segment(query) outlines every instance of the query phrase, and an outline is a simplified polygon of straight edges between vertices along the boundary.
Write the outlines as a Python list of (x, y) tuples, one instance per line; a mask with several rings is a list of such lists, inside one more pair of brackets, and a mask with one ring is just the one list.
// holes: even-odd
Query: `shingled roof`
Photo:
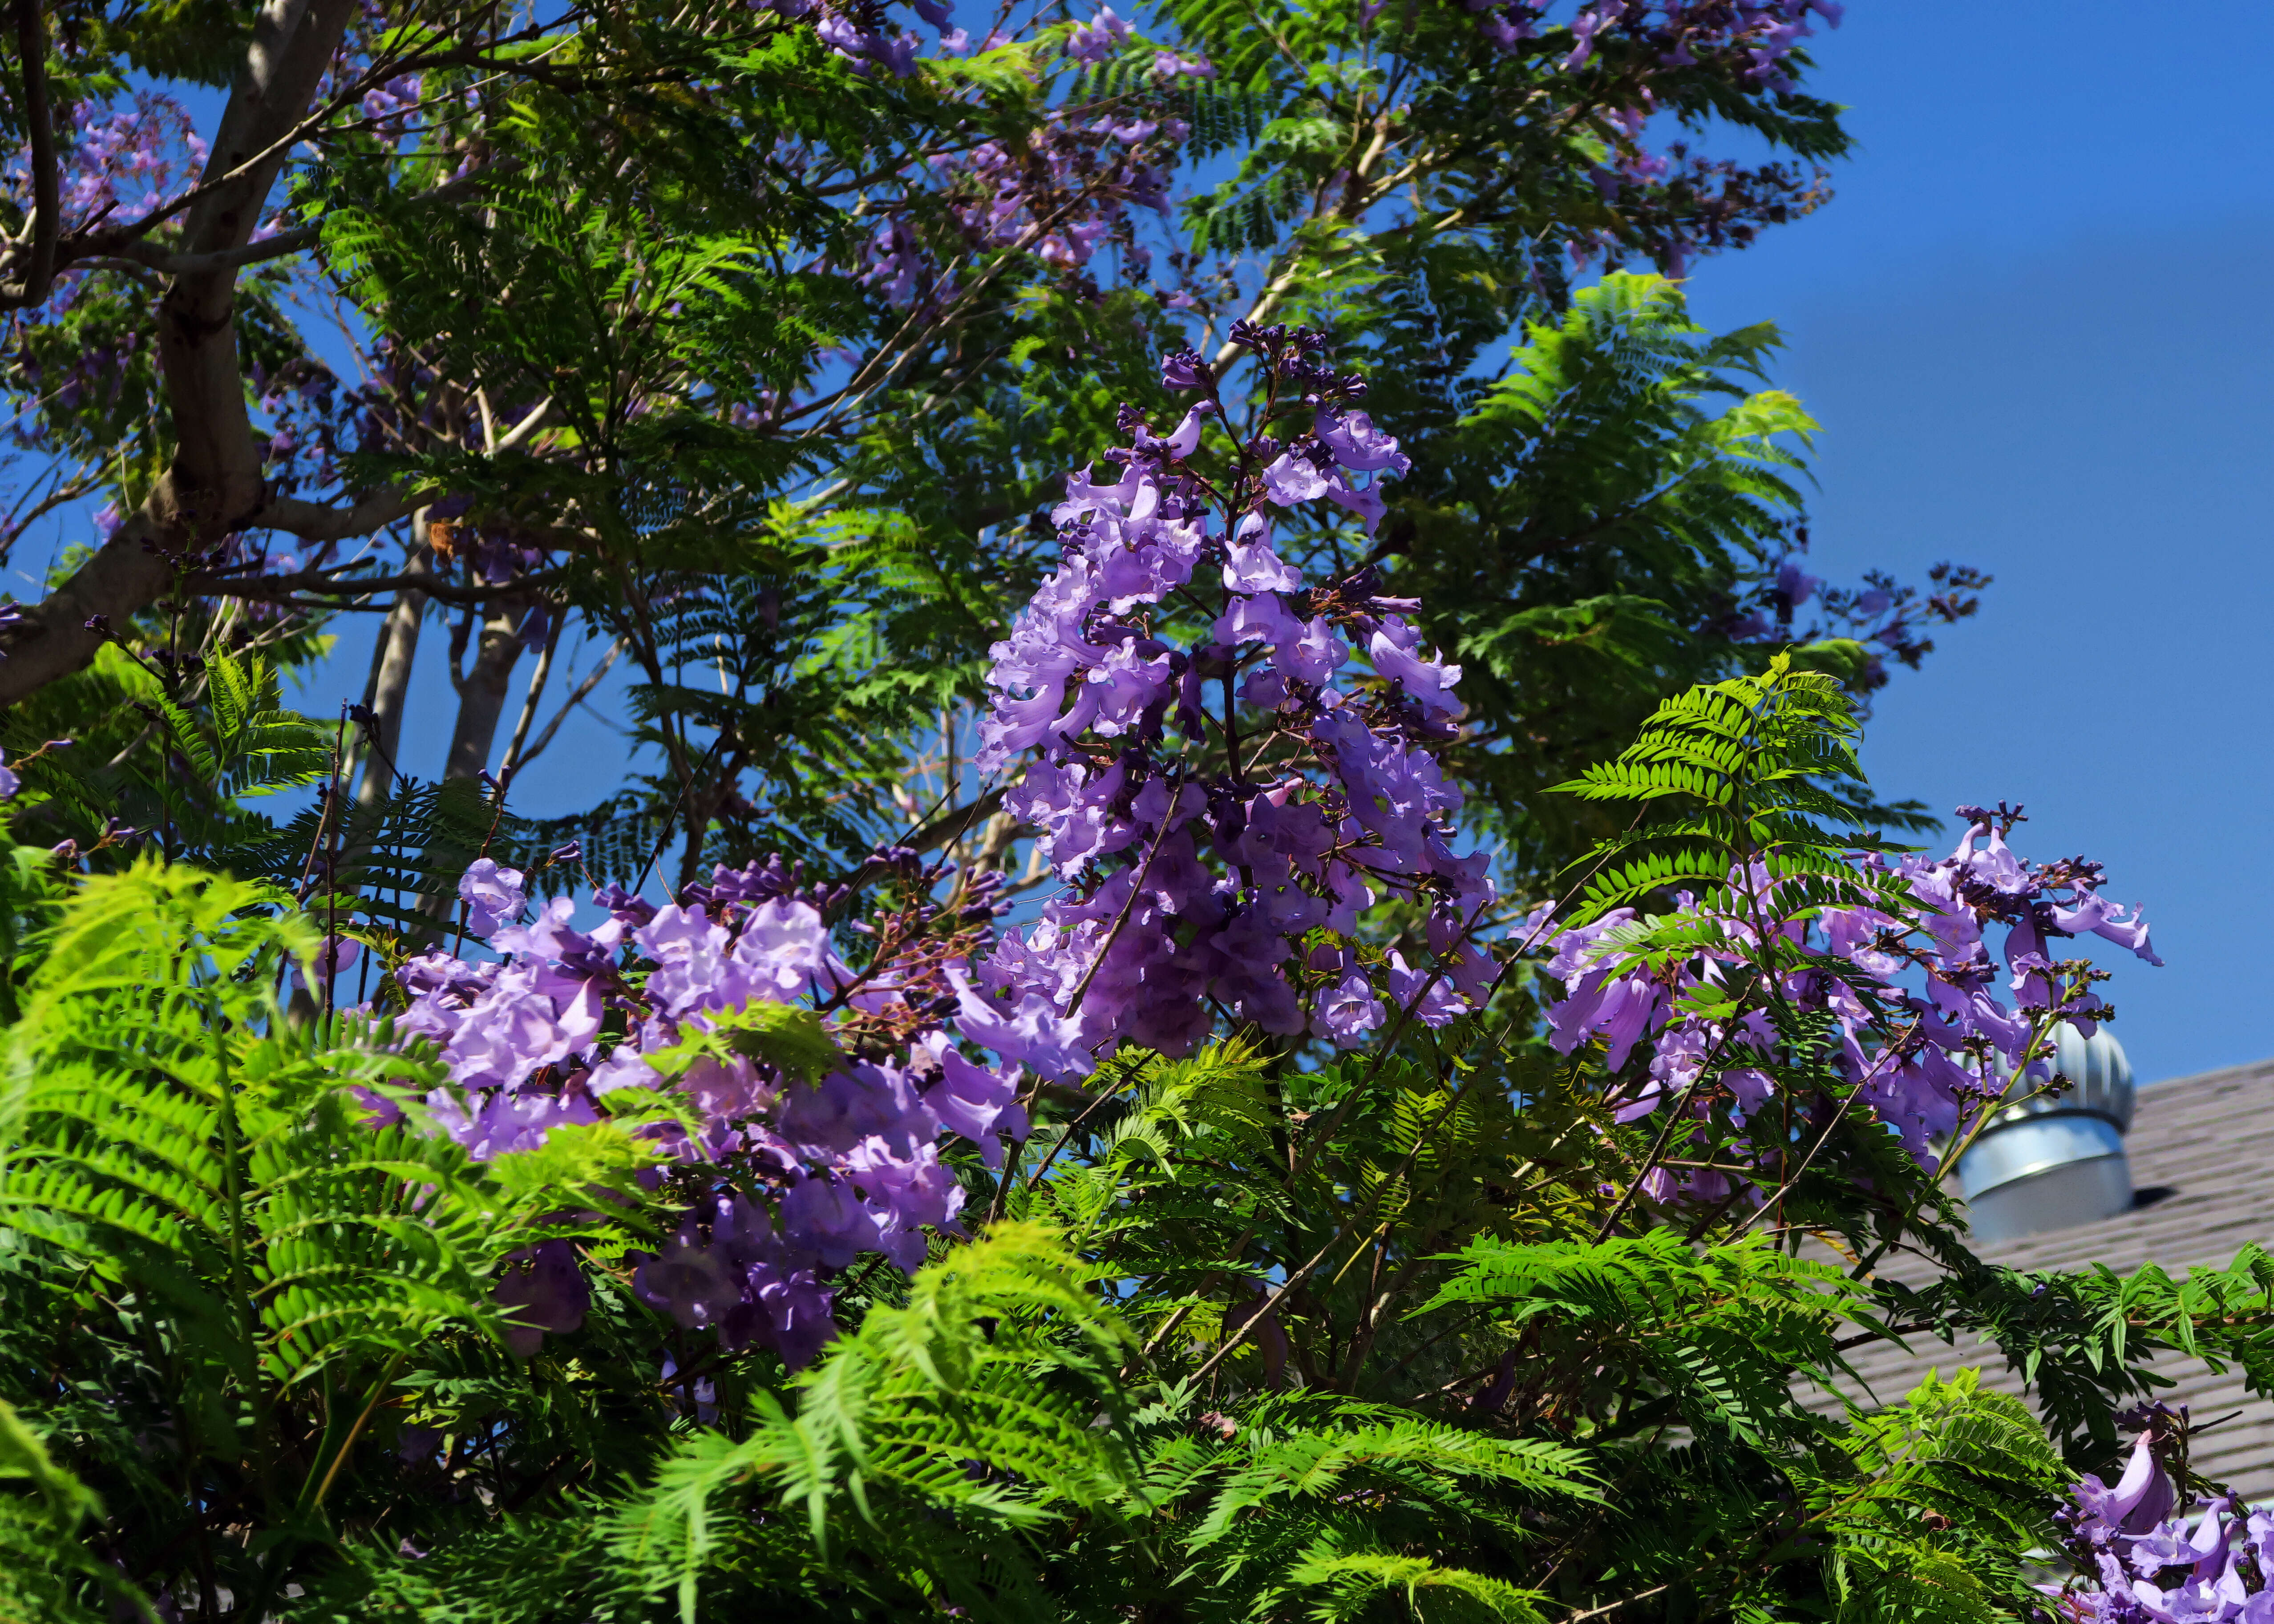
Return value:
[[(2196, 1265), (2225, 1266), (2247, 1242), (2274, 1245), (2274, 1060), (2146, 1086), (2137, 1094), (2137, 1115), (2126, 1141), (2136, 1196), (2134, 1209), (2097, 1222), (1979, 1246), (1984, 1259), (2025, 1271), (2103, 1263), (2121, 1272), (2154, 1261), (2175, 1276)], [(2274, 1500), (2274, 1400), (2246, 1394), (2239, 1373), (2218, 1376), (2176, 1354), (2153, 1366), (2177, 1384), (2160, 1396), (2188, 1406), (2198, 1422), (2243, 1412), (2201, 1436), (2191, 1453), (2195, 1470), (2228, 1483), (2253, 1501)], [(1909, 1392), (1931, 1368), (1982, 1367), (1986, 1383), (2019, 1395), (2023, 1386), (1995, 1349), (1963, 1339), (1955, 1348), (1915, 1337), (1911, 1351), (1887, 1343), (1856, 1351), (1854, 1366), (1884, 1402)]]

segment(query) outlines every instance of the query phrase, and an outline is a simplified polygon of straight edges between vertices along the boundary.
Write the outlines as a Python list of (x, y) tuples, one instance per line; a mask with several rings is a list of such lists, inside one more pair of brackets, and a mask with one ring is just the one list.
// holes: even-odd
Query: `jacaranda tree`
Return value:
[[(2274, 1525), (2189, 1474), (2184, 1414), (2154, 1406), (2147, 1361), (2174, 1348), (2274, 1383), (2266, 1255), (2218, 1273), (2020, 1275), (1978, 1260), (1941, 1175), (2005, 1095), (2056, 1088), (2054, 1029), (2105, 1017), (2081, 936), (2154, 957), (2090, 861), (2024, 861), (2014, 808), (1960, 808), (1961, 838), (1864, 783), (1855, 749), (1871, 694), (1975, 603), (1974, 570), (1829, 587), (1805, 569), (1806, 412), (1770, 382), (1773, 331), (1700, 331), (1678, 279), (1825, 200), (1838, 110), (1801, 88), (1829, 0), (1171, 0), (1140, 14), (825, 0), (561, 6), (16, 3), (4, 66), (11, 168), (0, 254), (16, 453), (7, 545), (72, 525), (40, 596), (0, 610), (0, 1618), (571, 1621), (734, 1618), (1744, 1620), (2261, 1619)], [(1957, 1370), (1905, 1395), (1865, 1391), (1846, 1356), (1875, 1340), (1983, 1335), (2030, 1377), (2034, 1410)], [(627, 733), (574, 816), (526, 816), (515, 778), (596, 692)], [(447, 739), (405, 726), (421, 654), (459, 695)], [(328, 658), (350, 615), (377, 623), (367, 674)]]

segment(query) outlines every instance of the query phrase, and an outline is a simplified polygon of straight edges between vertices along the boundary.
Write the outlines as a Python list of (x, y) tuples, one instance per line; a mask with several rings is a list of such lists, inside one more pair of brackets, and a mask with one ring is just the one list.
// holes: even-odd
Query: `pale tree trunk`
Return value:
[[(371, 693), (367, 704), (374, 715), (373, 753), (358, 788), (358, 805), (365, 809), (383, 805), (392, 793), (398, 774), (403, 718), (426, 598), (424, 592), (407, 588), (398, 591), (378, 635)], [(428, 553), (422, 548), (414, 553), (404, 573), (428, 574)]]
[[(445, 780), (473, 779), (486, 768), (491, 754), (514, 667), (521, 650), (517, 634), (522, 613), (512, 605), (494, 605), (483, 620), (473, 661), (459, 685), (460, 703), (443, 776)], [(425, 895), (418, 902), (418, 911), (437, 921), (448, 921), (458, 899), (454, 890)], [(433, 870), (436, 861), (430, 853), (427, 867)]]
[(486, 768), (493, 751), (498, 724), (506, 703), (511, 674), (521, 651), (518, 631), (524, 612), (517, 605), (504, 604), (491, 608), (482, 623), (477, 652), (463, 684), (457, 718), (443, 774), (445, 780), (474, 778)]

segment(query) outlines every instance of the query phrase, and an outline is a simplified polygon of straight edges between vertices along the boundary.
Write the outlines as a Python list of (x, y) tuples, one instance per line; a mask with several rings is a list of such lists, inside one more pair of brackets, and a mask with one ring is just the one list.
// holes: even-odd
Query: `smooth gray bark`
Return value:
[[(407, 588), (398, 591), (379, 635), (380, 656), (370, 705), (376, 719), (374, 748), (358, 790), (358, 805), (366, 808), (382, 805), (392, 793), (397, 774), (405, 706), (423, 620), (426, 594)], [(429, 555), (423, 548), (414, 554), (405, 573), (425, 573)]]
[(476, 653), (462, 688), (459, 710), (443, 775), (446, 780), (476, 778), (488, 765), (509, 686), (511, 674), (522, 650), (517, 633), (523, 612), (520, 606), (509, 604), (493, 608), (482, 622)]

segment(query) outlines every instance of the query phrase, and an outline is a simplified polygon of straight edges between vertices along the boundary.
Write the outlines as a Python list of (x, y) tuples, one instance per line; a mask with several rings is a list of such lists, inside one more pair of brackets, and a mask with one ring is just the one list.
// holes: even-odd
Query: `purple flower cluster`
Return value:
[[(1775, 1052), (1779, 1038), (1766, 1011), (1755, 1007), (1731, 1025), (1686, 1011), (1687, 995), (1698, 989), (1726, 989), (1773, 936), (1811, 949), (1819, 958), (1781, 975), (1778, 994), (1794, 1010), (1829, 1015), (1840, 1035), (1839, 1066), (1911, 1154), (1931, 1169), (1937, 1162), (1929, 1142), (1954, 1133), (1965, 1112), (2003, 1092), (1996, 1068), (2047, 1076), (2042, 1050), (2052, 1024), (2067, 1019), (2089, 1034), (2104, 1005), (2045, 952), (2048, 939), (2094, 933), (2156, 964), (2145, 921), (2099, 896), (2100, 868), (2080, 858), (2042, 867), (2022, 862), (2006, 844), (2019, 810), (1960, 808), (1970, 828), (1949, 857), (1857, 858), (1859, 874), (1894, 878), (1909, 895), (1901, 914), (1869, 906), (1830, 907), (1789, 918), (1779, 898), (1788, 887), (1759, 866), (1730, 875), (1728, 905), (1709, 909), (1685, 894), (1680, 910), (1713, 929), (1726, 944), (1655, 970), (1634, 951), (1636, 911), (1622, 907), (1551, 941), (1548, 973), (1565, 990), (1547, 1011), (1553, 1045), (1563, 1054), (1601, 1039), (1608, 1071), (1621, 1074), (1639, 1045), (1649, 1045), (1648, 1063), (1617, 1086), (1617, 1118), (1634, 1122), (1675, 1101), (1702, 1124), (1720, 1108), (1740, 1127), (1776, 1092), (1772, 1077), (1756, 1066), (1719, 1064), (1725, 1056)], [(1653, 1200), (1721, 1201), (1732, 1192), (1727, 1175), (1703, 1170), (1679, 1177), (1654, 1169), (1643, 1192)], [(2003, 972), (2014, 1004), (2003, 1003), (1995, 986)], [(1989, 935), (2003, 929), (2002, 955), (1992, 955)], [(1877, 1041), (1893, 1022), (1895, 1041)]]
[[(1811, 13), (1837, 28), (1846, 8), (1835, 0), (1587, 0), (1572, 17), (1562, 65), (1568, 71), (1581, 69), (1596, 55), (1605, 39), (1615, 36), (1633, 41), (1645, 58), (1668, 70), (1709, 64), (1733, 66), (1740, 81), (1780, 92), (1794, 88), (1785, 62), (1811, 32)], [(1541, 38), (1549, 0), (1465, 0), (1483, 36), (1500, 50), (1515, 51), (1523, 42)]]
[[(1019, 144), (981, 140), (967, 153), (940, 154), (929, 166), (967, 250), (1020, 249), (1061, 270), (1078, 270), (1088, 264), (1103, 244), (1118, 241), (1130, 269), (1141, 274), (1150, 267), (1150, 252), (1139, 241), (1129, 212), (1133, 207), (1168, 214), (1168, 165), (1190, 127), (1150, 95), (1124, 88), (1103, 113), (1080, 99), (1050, 109)], [(901, 207), (890, 205), (864, 246), (857, 279), (897, 308), (948, 300), (956, 290), (952, 281), (935, 282), (938, 267)], [(1065, 56), (1077, 63), (1095, 62), (1131, 37), (1132, 29), (1109, 9), (1070, 36)], [(1214, 78), (1215, 69), (1203, 59), (1156, 51), (1149, 74), (1156, 86), (1190, 77)]]
[[(1087, 22), (1073, 27), (1064, 44), (1065, 59), (1088, 66), (1102, 63), (1119, 53), (1133, 35), (1133, 26), (1107, 6)], [(1149, 71), (1156, 80), (1170, 80), (1183, 77), (1215, 79), (1215, 68), (1203, 57), (1181, 56), (1174, 52), (1156, 49)]]
[[(1001, 1165), (1004, 1136), (1023, 1137), (1017, 1067), (990, 1068), (967, 1059), (943, 1023), (991, 931), (995, 876), (924, 870), (904, 853), (889, 860), (913, 891), (945, 883), (950, 898), (879, 913), (871, 962), (856, 971), (834, 952), (823, 910), (832, 898), (803, 891), (781, 863), (724, 869), (662, 908), (613, 889), (596, 895), (609, 918), (588, 933), (574, 928), (574, 902), (556, 898), (529, 921), (523, 875), (483, 858), (461, 880), (468, 929), (486, 939), (497, 959), (476, 963), (438, 951), (410, 960), (396, 974), (410, 1002), (402, 1024), (438, 1043), (453, 1085), (427, 1101), (439, 1124), (480, 1159), (536, 1145), (555, 1126), (599, 1121), (606, 1095), (627, 1087), (675, 1090), (694, 1104), (691, 1121), (648, 1129), (704, 1193), (668, 1244), (634, 1275), (638, 1294), (688, 1327), (713, 1327), (732, 1347), (763, 1342), (795, 1365), (808, 1361), (830, 1334), (831, 1275), (870, 1252), (912, 1270), (925, 1258), (928, 1229), (956, 1235), (963, 1191), (940, 1155), (944, 1134), (972, 1139), (989, 1166)], [(717, 1044), (660, 1073), (656, 1058), (691, 1038), (742, 1031), (767, 1005), (806, 1012), (806, 1068), (765, 1042)], [(560, 1330), (583, 1303), (561, 1275), (562, 1257), (541, 1250), (508, 1281), (527, 1326)]]
[(414, 73), (396, 77), (368, 90), (361, 99), (360, 110), (370, 129), (381, 144), (391, 148), (400, 143), (409, 130), (409, 118), (423, 99), (423, 76)]
[[(93, 101), (74, 108), (68, 129), (57, 132), (62, 142), (62, 207), (65, 230), (82, 229), (98, 217), (121, 213), (138, 214), (184, 185), (206, 163), (208, 147), (196, 132), (186, 111), (170, 97), (147, 91), (137, 94), (130, 107), (112, 108)], [(28, 154), (11, 170), (10, 178), (21, 194), (28, 194)]]
[(1585, 118), (1609, 150), (1587, 176), (1606, 203), (1618, 205), (1615, 224), (1569, 229), (1563, 244), (1577, 267), (1638, 251), (1675, 279), (1700, 254), (1749, 244), (1762, 227), (1806, 213), (1823, 199), (1821, 170), (1811, 180), (1792, 165), (1743, 165), (1693, 154), (1683, 140), (1657, 154), (1642, 145), (1643, 131), (1660, 108), (1662, 91), (1690, 105), (1700, 73), (1739, 94), (1785, 94), (1796, 87), (1789, 60), (1818, 18), (1836, 28), (1845, 8), (1833, 0), (1584, 0), (1565, 25), (1550, 25), (1548, 0), (1465, 0), (1482, 39), (1504, 54), (1534, 51), (1567, 74), (1595, 65), (1573, 116)]
[(2060, 1599), (2065, 1618), (2120, 1624), (2274, 1624), (2274, 1591), (2267, 1588), (2267, 1575), (2274, 1571), (2274, 1514), (2241, 1505), (2230, 1493), (2201, 1501), (2192, 1530), (2179, 1507), (2173, 1482), (2157, 1451), (2170, 1432), (2169, 1413), (2155, 1406), (2120, 1477), (2112, 1486), (2089, 1474), (2074, 1488), (2072, 1506), (2056, 1515), (2073, 1559), (2090, 1578), (2063, 1591)]
[(1066, 39), (1065, 54), (1070, 59), (1085, 64), (1096, 64), (1114, 54), (1133, 33), (1131, 26), (1117, 15), (1109, 5), (1087, 23), (1075, 27)]
[(1168, 177), (1159, 161), (1188, 133), (1182, 119), (1134, 109), (1092, 119), (1077, 109), (1055, 109), (1019, 151), (990, 139), (943, 168), (948, 205), (968, 242), (983, 250), (1025, 244), (1045, 262), (1065, 269), (1086, 266), (1102, 243), (1118, 235), (1127, 251), (1144, 257), (1123, 226), (1131, 206), (1168, 214)]
[[(1931, 567), (1926, 589), (1901, 583), (1882, 571), (1867, 571), (1861, 588), (1834, 588), (1807, 572), (1799, 561), (1797, 547), (1776, 559), (1752, 605), (1706, 623), (1700, 630), (1736, 640), (1785, 644), (1831, 636), (1851, 638), (1865, 646), (1866, 658), (1849, 681), (1866, 694), (1886, 685), (1891, 658), (1916, 669), (1935, 646), (1929, 631), (1934, 626), (1954, 624), (1976, 613), (1988, 577), (1972, 568), (1944, 562)], [(1812, 601), (1818, 607), (1808, 620), (1800, 620), (1798, 611)]]
[[(978, 766), (990, 771), (1027, 763), (1004, 806), (1038, 834), (1038, 853), (1066, 884), (1028, 929), (1005, 938), (963, 997), (963, 1034), (1050, 1075), (1080, 1074), (1118, 1040), (1188, 1054), (1222, 1013), (1283, 1037), (1303, 1034), (1354, 1047), (1389, 1019), (1381, 988), (1435, 1026), (1481, 999), (1498, 966), (1467, 938), (1477, 912), (1493, 898), (1486, 854), (1457, 853), (1453, 821), (1462, 798), (1426, 746), (1455, 737), (1457, 670), (1420, 649), (1406, 601), (1381, 596), (1371, 568), (1314, 588), (1274, 549), (1275, 512), (1347, 509), (1373, 529), (1382, 513), (1382, 479), (1410, 464), (1355, 402), (1364, 385), (1321, 365), (1318, 335), (1239, 327), (1266, 376), (1266, 417), (1294, 416), (1300, 429), (1284, 443), (1263, 434), (1231, 445), (1229, 459), (1201, 455), (1206, 426), (1224, 415), (1212, 372), (1191, 351), (1168, 357), (1163, 382), (1203, 396), (1164, 437), (1124, 409), (1132, 443), (1071, 477), (1055, 515), (1065, 560), (995, 646)], [(1437, 967), (1423, 973), (1397, 957), (1369, 970), (1351, 944), (1361, 912), (1391, 891), (1426, 906)]]
[[(921, 41), (912, 33), (890, 31), (883, 22), (881, 6), (861, 0), (842, 5), (825, 0), (749, 0), (752, 11), (771, 11), (791, 21), (813, 18), (816, 36), (857, 73), (866, 75), (880, 66), (898, 79), (914, 74)], [(936, 26), (943, 26), (953, 7), (933, 0), (916, 0), (916, 10)]]
[[(50, 354), (56, 365), (44, 365), (28, 343), (18, 353), (15, 380), (25, 389), (39, 393), (43, 410), (21, 414), (8, 430), (11, 440), (24, 448), (51, 452), (64, 449), (67, 439), (59, 432), (57, 420), (84, 411), (101, 418), (117, 411), (126, 402), (137, 373), (148, 371), (154, 348), (141, 331), (130, 326), (104, 340), (87, 337)], [(72, 276), (71, 288), (55, 307), (68, 310), (85, 279)]]
[(1468, 0), (1468, 9), (1477, 14), (1477, 28), (1486, 40), (1501, 51), (1512, 52), (1525, 41), (1540, 37), (1542, 14), (1547, 9), (1547, 0), (1502, 0), (1498, 4), (1490, 0)]
[[(13, 383), (40, 396), (36, 409), (20, 413), (8, 432), (19, 446), (48, 453), (83, 454), (88, 435), (108, 448), (125, 429), (102, 420), (131, 407), (156, 357), (147, 335), (90, 292), (117, 285), (110, 277), (94, 280), (83, 264), (59, 273), (34, 319), (19, 330)], [(170, 97), (145, 90), (124, 104), (107, 98), (79, 102), (56, 131), (63, 230), (67, 234), (124, 223), (184, 190), (205, 165), (208, 151), (183, 108)], [(19, 198), (33, 191), (28, 147), (9, 165), (6, 178)], [(73, 314), (94, 319), (65, 324)]]
[(493, 1289), (493, 1297), (516, 1322), (507, 1334), (508, 1346), (521, 1357), (531, 1357), (540, 1350), (546, 1334), (569, 1334), (580, 1328), (590, 1304), (590, 1288), (578, 1267), (574, 1249), (568, 1242), (555, 1239), (519, 1252), (508, 1259), (506, 1272)]

